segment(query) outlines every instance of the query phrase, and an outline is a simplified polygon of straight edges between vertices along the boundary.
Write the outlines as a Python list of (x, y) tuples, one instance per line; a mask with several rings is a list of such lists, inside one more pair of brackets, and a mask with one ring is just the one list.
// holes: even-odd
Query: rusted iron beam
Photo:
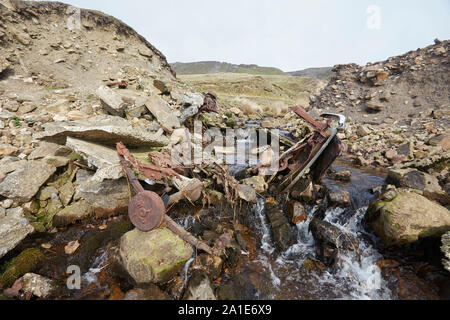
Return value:
[[(213, 255), (214, 253), (213, 249), (203, 242), (199, 240), (180, 226), (168, 216), (166, 214), (166, 209), (163, 200), (155, 193), (144, 189), (140, 183), (125, 157), (127, 155), (129, 161), (139, 168), (141, 167), (139, 162), (133, 157), (122, 143), (117, 143), (117, 149), (118, 155), (123, 169), (134, 190), (137, 195), (133, 197), (129, 205), (128, 213), (131, 221), (136, 228), (143, 232), (148, 232), (160, 227), (165, 226), (175, 234), (198, 249)], [(161, 170), (151, 169), (157, 172), (163, 172)]]
[(316, 130), (317, 130), (322, 134), (328, 128), (329, 124), (327, 123), (322, 123), (318, 121), (317, 121), (310, 116), (302, 106), (294, 106), (289, 108), (291, 110), (306, 121), (307, 122)]

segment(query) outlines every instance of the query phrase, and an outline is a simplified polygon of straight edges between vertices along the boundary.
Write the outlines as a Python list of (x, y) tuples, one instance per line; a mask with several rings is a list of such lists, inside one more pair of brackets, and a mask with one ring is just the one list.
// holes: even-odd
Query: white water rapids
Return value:
[(371, 245), (361, 238), (363, 231), (360, 223), (365, 213), (367, 208), (359, 208), (349, 220), (342, 224), (338, 223), (344, 210), (339, 208), (329, 208), (326, 213), (325, 220), (353, 235), (360, 241), (359, 258), (355, 252), (339, 251), (339, 258), (333, 270), (326, 270), (319, 275), (312, 271), (306, 277), (304, 272), (300, 272), (303, 262), (308, 258), (315, 257), (315, 241), (312, 234), (307, 230), (317, 208), (311, 208), (307, 219), (297, 225), (298, 233), (297, 243), (280, 255), (274, 256), (274, 248), (271, 241), (270, 228), (267, 224), (265, 212), (264, 199), (260, 199), (253, 209), (254, 220), (261, 237), (262, 249), (257, 261), (262, 264), (269, 274), (274, 290), (269, 296), (269, 298), (312, 299), (356, 299), (360, 300), (377, 299), (391, 299), (391, 292), (387, 288), (381, 274), (381, 271), (375, 263), (382, 257)]

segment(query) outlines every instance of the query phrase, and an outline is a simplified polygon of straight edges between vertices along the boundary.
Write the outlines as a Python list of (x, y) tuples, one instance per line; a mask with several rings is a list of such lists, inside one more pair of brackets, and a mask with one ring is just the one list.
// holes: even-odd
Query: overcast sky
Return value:
[(277, 67), (285, 71), (292, 71), (312, 67), (332, 66), (339, 63), (355, 62), (361, 64), (383, 60), (389, 57), (432, 44), (435, 38), (450, 39), (450, 0), (308, 0), (116, 0), (61, 0), (78, 7), (99, 10), (119, 18), (145, 37), (155, 46), (166, 55), (169, 62), (184, 62), (213, 60), (239, 64), (243, 63)]

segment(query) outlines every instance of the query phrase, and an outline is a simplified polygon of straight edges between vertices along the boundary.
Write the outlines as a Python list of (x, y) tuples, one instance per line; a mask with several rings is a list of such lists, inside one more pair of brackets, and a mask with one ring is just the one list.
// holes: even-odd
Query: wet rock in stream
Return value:
[(326, 264), (330, 265), (334, 263), (340, 250), (356, 251), (359, 247), (359, 242), (356, 238), (330, 223), (329, 222), (317, 219), (314, 219), (310, 224), (309, 229), (312, 233), (313, 236), (316, 241), (316, 250), (317, 250), (319, 259)]
[(183, 298), (185, 300), (217, 300), (213, 290), (211, 281), (205, 271), (199, 270), (195, 270), (191, 276)]
[(195, 259), (192, 265), (192, 270), (202, 270), (207, 274), (209, 278), (213, 280), (217, 279), (221, 275), (224, 263), (223, 259), (217, 256), (212, 256), (208, 254), (199, 254)]
[(80, 267), (83, 272), (87, 272), (95, 258), (95, 256), (98, 250), (103, 247), (109, 242), (118, 240), (123, 235), (127, 232), (132, 229), (132, 224), (128, 221), (117, 221), (110, 224), (106, 230), (100, 232), (96, 232), (88, 233), (83, 237), (82, 243), (80, 248), (75, 256), (73, 261)]
[(216, 293), (218, 300), (255, 300), (257, 295), (257, 289), (250, 283), (248, 281), (244, 275), (240, 274), (234, 277), (228, 282), (224, 284), (217, 289)]
[(123, 300), (137, 300), (141, 301), (146, 300), (171, 300), (171, 298), (157, 286), (153, 284), (150, 284), (146, 286), (141, 288), (142, 287), (135, 288), (127, 292), (124, 297)]
[(271, 226), (273, 240), (276, 248), (278, 251), (283, 252), (296, 243), (296, 233), (286, 217), (283, 211), (277, 208), (272, 204), (268, 201), (267, 209), (266, 213)]
[(387, 279), (388, 285), (392, 291), (394, 296), (401, 300), (440, 300), (439, 296), (435, 288), (431, 284), (420, 278), (413, 272), (405, 268), (400, 267), (382, 268), (382, 273), (384, 278)]

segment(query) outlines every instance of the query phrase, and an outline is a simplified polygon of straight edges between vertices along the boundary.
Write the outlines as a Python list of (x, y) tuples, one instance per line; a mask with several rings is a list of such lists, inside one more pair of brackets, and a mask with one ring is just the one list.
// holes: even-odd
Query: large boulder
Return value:
[(399, 245), (413, 243), (422, 238), (435, 237), (439, 237), (446, 232), (450, 230), (450, 211), (444, 207), (414, 192), (401, 192), (392, 201), (378, 201), (372, 204), (369, 208), (366, 219), (380, 238), (388, 245)]
[(0, 219), (0, 259), (6, 254), (17, 246), (26, 236), (34, 231), (34, 227), (30, 225), (29, 221), (25, 218), (23, 210), (20, 206), (19, 208), (10, 209), (6, 211), (6, 216), (1, 218)]
[(91, 141), (103, 143), (110, 146), (115, 147), (117, 142), (122, 142), (129, 147), (140, 147), (144, 146), (153, 147), (161, 147), (166, 145), (170, 142), (165, 136), (157, 134), (152, 134), (139, 127), (133, 127), (131, 122), (117, 116), (101, 115), (92, 118), (66, 122), (55, 122), (45, 124), (42, 132), (35, 134), (34, 138), (40, 140), (44, 140), (61, 144), (65, 144), (68, 136)]
[(120, 249), (120, 254), (125, 268), (128, 272), (138, 284), (153, 283), (164, 283), (170, 280), (176, 273), (180, 271), (193, 254), (193, 250), (191, 246), (169, 230), (165, 228), (161, 228), (148, 232), (142, 232), (136, 229), (127, 233), (121, 238)]
[(37, 193), (42, 185), (56, 172), (56, 166), (40, 161), (28, 161), (23, 163), (23, 165), (13, 172), (7, 175), (6, 177), (0, 185), (0, 195), (23, 203), (29, 202)]
[(278, 251), (283, 252), (290, 248), (290, 247), (296, 243), (297, 236), (283, 212), (283, 211), (269, 205), (267, 211), (267, 216), (271, 225), (273, 239), (275, 246)]

